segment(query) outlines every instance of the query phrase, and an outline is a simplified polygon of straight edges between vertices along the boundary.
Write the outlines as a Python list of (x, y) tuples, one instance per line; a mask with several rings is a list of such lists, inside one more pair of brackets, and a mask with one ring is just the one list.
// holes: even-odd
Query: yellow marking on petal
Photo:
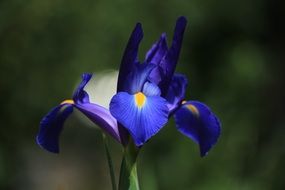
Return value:
[(182, 103), (183, 104), (187, 103), (187, 101), (183, 100)]
[(70, 99), (66, 100), (64, 100), (61, 104), (61, 105), (64, 104), (74, 104), (74, 101)]
[(187, 106), (186, 104), (187, 109), (191, 111), (196, 117), (199, 117), (199, 112), (197, 108), (193, 105), (192, 104), (188, 104)]
[(136, 106), (140, 108), (142, 108), (144, 105), (146, 100), (146, 96), (141, 92), (139, 92), (134, 95), (135, 99)]

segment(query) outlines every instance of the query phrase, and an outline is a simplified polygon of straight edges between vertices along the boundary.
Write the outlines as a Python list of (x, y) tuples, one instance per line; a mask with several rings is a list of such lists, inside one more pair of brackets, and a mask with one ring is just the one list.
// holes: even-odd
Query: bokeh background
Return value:
[[(222, 134), (218, 143), (205, 158), (200, 158), (198, 148), (192, 141), (177, 132), (173, 120), (143, 147), (140, 155), (138, 167), (142, 190), (174, 190), (234, 189), (250, 190), (285, 189), (285, 159), (284, 76), (285, 42), (284, 38), (285, 6), (283, 0), (204, 0), (153, 1), (109, 0), (86, 0), (78, 1), (56, 0), (45, 1), (31, 0), (1, 0), (0, 5), (0, 126), (0, 190), (76, 190), (111, 189), (107, 164), (100, 132), (87, 125), (75, 114), (67, 120), (61, 139), (61, 154), (55, 155), (44, 151), (34, 143), (40, 119), (54, 106), (63, 100), (70, 97), (83, 72), (99, 72), (110, 69), (118, 69), (121, 57), (130, 33), (138, 20), (143, 24), (145, 36), (140, 49), (141, 61), (146, 51), (162, 32), (167, 32), (170, 43), (176, 18), (181, 15), (186, 16), (189, 21), (177, 70), (189, 76), (188, 99), (205, 101), (219, 117), (222, 123)], [(120, 168), (121, 147), (110, 139), (116, 172)]]

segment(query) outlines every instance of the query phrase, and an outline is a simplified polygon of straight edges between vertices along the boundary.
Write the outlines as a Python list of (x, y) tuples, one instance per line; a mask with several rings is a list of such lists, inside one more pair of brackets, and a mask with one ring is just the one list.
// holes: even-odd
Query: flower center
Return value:
[(142, 108), (144, 105), (146, 100), (146, 96), (141, 92), (139, 92), (134, 95), (135, 99), (136, 106), (140, 108)]

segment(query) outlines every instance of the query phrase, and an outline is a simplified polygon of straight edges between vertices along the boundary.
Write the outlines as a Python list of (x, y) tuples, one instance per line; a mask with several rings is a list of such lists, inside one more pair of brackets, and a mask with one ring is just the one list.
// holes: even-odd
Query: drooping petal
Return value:
[(166, 38), (166, 34), (164, 33), (163, 33), (160, 38), (156, 43), (152, 45), (151, 49), (147, 52), (146, 57), (145, 59), (147, 63), (152, 63), (158, 65), (162, 59), (166, 54), (168, 49), (167, 44)]
[(126, 78), (133, 69), (133, 68), (137, 62), (137, 57), (139, 45), (143, 37), (143, 32), (142, 27), (140, 23), (137, 23), (130, 37), (123, 56), (120, 67), (118, 80), (117, 91), (117, 92), (124, 91), (124, 83), (126, 82)]
[(129, 94), (124, 92), (120, 92), (114, 96), (110, 104), (110, 111), (113, 116), (128, 130), (132, 137), (136, 145), (139, 146), (143, 145), (146, 141), (154, 135), (167, 123), (168, 117), (168, 109), (166, 104), (166, 100), (158, 96), (146, 96), (140, 92), (134, 95)]
[(93, 122), (97, 125), (108, 134), (112, 136), (114, 138), (119, 142), (121, 142), (116, 119), (111, 115), (109, 110), (101, 106), (95, 104), (89, 103), (84, 103), (82, 104), (75, 104), (74, 106), (85, 115)]
[(201, 156), (205, 156), (211, 148), (217, 141), (220, 134), (220, 123), (218, 119), (210, 109), (204, 104), (200, 102), (196, 101), (189, 101), (184, 104), (176, 111), (174, 115), (177, 127), (180, 132), (190, 138), (195, 142), (199, 144), (200, 148), (200, 152)]
[(75, 102), (74, 106), (85, 115), (94, 123), (97, 125), (107, 133), (111, 135), (113, 137), (119, 142), (120, 142), (120, 136), (118, 130), (117, 122), (115, 118), (110, 114), (109, 110), (99, 105), (91, 103), (89, 99), (89, 94), (86, 92), (85, 87), (90, 80), (92, 76), (91, 74), (83, 74), (82, 77), (82, 81), (75, 92), (73, 97)]
[(171, 47), (169, 49), (164, 59), (161, 61), (160, 66), (163, 70), (163, 79), (160, 83), (159, 85), (162, 90), (162, 95), (165, 96), (167, 92), (170, 83), (176, 67), (176, 65), (178, 61), (180, 51), (182, 44), (184, 32), (187, 22), (186, 18), (184, 17), (179, 17), (177, 20), (176, 24), (173, 38)]
[(73, 95), (73, 100), (76, 102), (84, 103), (85, 102), (89, 102), (89, 98), (88, 94), (84, 91), (84, 88), (86, 85), (90, 80), (92, 76), (92, 74), (84, 73), (82, 76), (82, 80), (81, 82), (75, 91)]
[(143, 86), (147, 79), (150, 73), (156, 66), (154, 64), (150, 64), (144, 63), (142, 64), (137, 64), (128, 76), (125, 82), (124, 87), (124, 91), (130, 93), (130, 94), (134, 94), (138, 92), (142, 91)]
[(185, 75), (179, 74), (174, 74), (167, 93), (165, 97), (168, 102), (168, 106), (171, 114), (172, 112), (178, 107), (185, 98), (185, 94), (188, 82), (187, 78)]
[(73, 109), (73, 108), (72, 104), (71, 104), (64, 103), (54, 108), (41, 120), (40, 124), (40, 128), (36, 138), (37, 144), (41, 146), (43, 148), (49, 151), (54, 153), (58, 153), (59, 151), (59, 137), (61, 132), (63, 128), (63, 125), (68, 116), (72, 113)]

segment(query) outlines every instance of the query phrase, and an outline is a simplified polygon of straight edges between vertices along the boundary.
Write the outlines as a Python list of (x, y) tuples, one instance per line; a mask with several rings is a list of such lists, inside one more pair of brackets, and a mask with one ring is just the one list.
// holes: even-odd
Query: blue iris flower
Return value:
[(144, 36), (140, 22), (136, 25), (131, 35), (124, 53), (121, 64), (117, 84), (117, 92), (111, 100), (109, 110), (99, 105), (90, 102), (88, 93), (83, 89), (93, 75), (88, 74), (84, 74), (81, 83), (75, 92), (72, 100), (67, 100), (63, 102), (58, 106), (54, 108), (41, 120), (39, 132), (37, 136), (37, 143), (46, 150), (53, 152), (59, 152), (59, 136), (62, 130), (64, 121), (71, 113), (74, 107), (80, 111), (101, 128), (106, 133), (110, 135), (123, 145), (127, 144), (129, 135), (137, 147), (141, 147), (145, 143), (165, 126), (171, 116), (174, 116), (177, 128), (181, 133), (190, 138), (199, 145), (201, 156), (205, 156), (211, 148), (217, 141), (220, 134), (220, 122), (213, 112), (203, 103), (196, 101), (185, 101), (185, 93), (187, 85), (187, 79), (184, 75), (175, 73), (176, 64), (178, 60), (183, 38), (183, 36), (187, 21), (184, 17), (179, 17), (176, 23), (172, 43), (169, 48), (167, 44), (166, 35), (162, 34), (160, 38), (151, 48), (146, 54), (145, 60), (141, 63), (138, 60), (138, 51), (140, 42)]

